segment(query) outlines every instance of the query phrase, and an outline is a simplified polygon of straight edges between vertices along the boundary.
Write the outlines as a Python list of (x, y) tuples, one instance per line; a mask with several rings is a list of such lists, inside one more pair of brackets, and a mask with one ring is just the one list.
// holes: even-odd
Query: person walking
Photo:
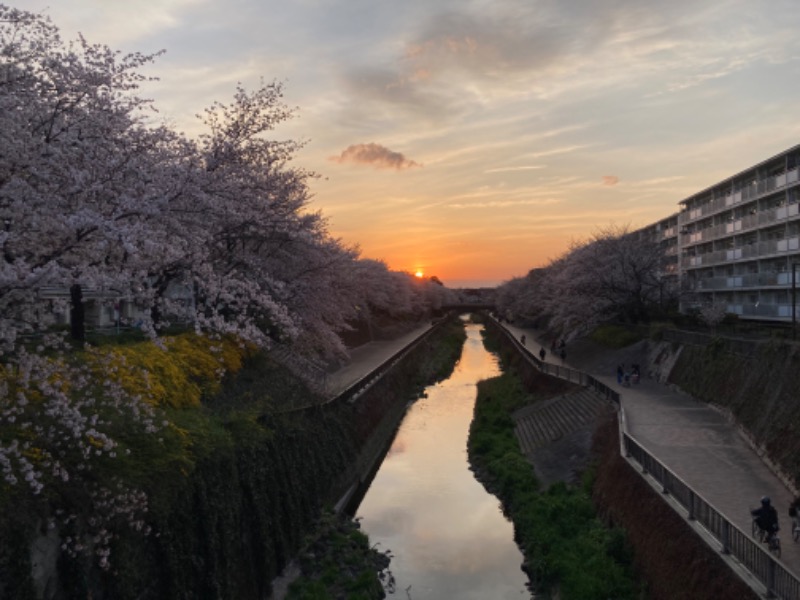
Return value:
[(792, 522), (792, 528), (793, 538), (795, 530), (800, 529), (800, 496), (797, 496), (792, 502), (789, 507), (788, 513), (791, 518)]
[(525, 334), (522, 334), (520, 339), (523, 346), (527, 345), (526, 344), (526, 338)]
[(540, 359), (543, 363), (545, 361), (546, 355), (546, 351), (544, 347), (542, 346), (539, 353)]

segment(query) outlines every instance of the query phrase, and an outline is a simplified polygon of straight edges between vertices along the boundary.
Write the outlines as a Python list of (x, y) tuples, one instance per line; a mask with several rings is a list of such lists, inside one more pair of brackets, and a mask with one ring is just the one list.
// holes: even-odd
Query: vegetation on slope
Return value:
[[(148, 408), (153, 430), (105, 413), (101, 417), (114, 435), (112, 447), (89, 457), (61, 453), (61, 446), (47, 447), (33, 435), (46, 415), (31, 411), (15, 436), (32, 429), (24, 456), (41, 475), (42, 490), (32, 502), (21, 487), (0, 482), (0, 597), (129, 598), (259, 598), (268, 593), (272, 580), (300, 548), (305, 534), (311, 531), (324, 505), (337, 499), (356, 460), (359, 449), (392, 405), (404, 407), (426, 381), (448, 375), (457, 359), (465, 333), (459, 323), (449, 324), (375, 386), (363, 403), (321, 406), (299, 411), (284, 411), (298, 398), (313, 406), (315, 397), (301, 382), (262, 353), (253, 353), (231, 342), (215, 342), (212, 352), (207, 339), (192, 334), (165, 341), (163, 348), (148, 341), (68, 356), (85, 381), (79, 385), (57, 370), (65, 359), (52, 358), (51, 380), (64, 382), (65, 396), (94, 386), (101, 377), (130, 395), (142, 389), (155, 390), (140, 407)], [(3, 383), (13, 391), (25, 390), (35, 407), (37, 385), (45, 385), (6, 369)], [(64, 470), (81, 475), (60, 480), (46, 475), (43, 464), (49, 456), (60, 456)], [(98, 370), (95, 360), (100, 355), (108, 357), (101, 364), (114, 366)]]
[(370, 547), (368, 537), (360, 530), (356, 521), (343, 518), (327, 511), (318, 523), (314, 533), (307, 539), (298, 559), (303, 576), (290, 585), (287, 599), (292, 600), (323, 600), (341, 598), (352, 600), (369, 600), (385, 597), (383, 585), (391, 582), (391, 574), (387, 571), (390, 561), (388, 554)]
[[(545, 392), (536, 392), (536, 386), (526, 386), (514, 372), (509, 371), (500, 376), (480, 383), (468, 444), (470, 460), (483, 484), (500, 498), (505, 512), (514, 523), (516, 540), (525, 557), (524, 568), (539, 596), (557, 593), (563, 600), (621, 599), (637, 597), (637, 585), (631, 569), (631, 559), (622, 530), (608, 528), (597, 518), (590, 496), (592, 482), (591, 473), (587, 473), (582, 486), (554, 485), (545, 490), (540, 488), (530, 464), (521, 452), (514, 433), (514, 423), (511, 415), (516, 409), (553, 396), (550, 386), (561, 384), (546, 381)], [(544, 375), (542, 380), (553, 380)]]

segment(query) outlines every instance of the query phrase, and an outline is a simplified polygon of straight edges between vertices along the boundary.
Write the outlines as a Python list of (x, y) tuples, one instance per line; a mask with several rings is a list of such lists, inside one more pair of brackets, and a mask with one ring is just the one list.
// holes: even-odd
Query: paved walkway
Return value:
[(431, 323), (426, 323), (396, 339), (370, 342), (349, 350), (350, 360), (346, 365), (327, 375), (326, 387), (331, 398), (340, 394), (352, 385), (370, 373), (398, 352), (407, 346), (433, 327)]
[(549, 340), (544, 339), (540, 331), (503, 324), (518, 340), (524, 333), (530, 352), (537, 353), (542, 345), (548, 350), (547, 360), (587, 372), (620, 393), (622, 407), (625, 412), (629, 434), (654, 455), (744, 532), (749, 534), (751, 530), (750, 508), (758, 506), (761, 496), (768, 495), (778, 511), (781, 528), (782, 562), (795, 573), (800, 573), (800, 545), (791, 540), (791, 522), (787, 512), (792, 496), (791, 492), (744, 439), (738, 428), (716, 409), (668, 386), (647, 378), (628, 387), (617, 384), (613, 360), (609, 365), (608, 372), (593, 372), (579, 363), (570, 364), (570, 346), (566, 347), (567, 361), (549, 355)]

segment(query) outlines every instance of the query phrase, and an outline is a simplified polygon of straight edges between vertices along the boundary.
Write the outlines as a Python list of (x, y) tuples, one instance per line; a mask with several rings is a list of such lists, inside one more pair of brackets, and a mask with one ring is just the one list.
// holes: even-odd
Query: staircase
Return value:
[(594, 424), (603, 415), (615, 410), (612, 404), (602, 398), (589, 388), (535, 403), (518, 410), (512, 415), (515, 421), (515, 433), (524, 454), (529, 457), (537, 448), (544, 447), (585, 426)]

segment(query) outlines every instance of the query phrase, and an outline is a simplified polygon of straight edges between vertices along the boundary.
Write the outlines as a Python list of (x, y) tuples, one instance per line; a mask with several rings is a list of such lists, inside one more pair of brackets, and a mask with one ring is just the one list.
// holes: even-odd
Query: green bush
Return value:
[(639, 341), (644, 338), (643, 333), (637, 328), (632, 328), (616, 325), (603, 325), (598, 327), (591, 333), (590, 338), (596, 342), (610, 348), (623, 348)]

